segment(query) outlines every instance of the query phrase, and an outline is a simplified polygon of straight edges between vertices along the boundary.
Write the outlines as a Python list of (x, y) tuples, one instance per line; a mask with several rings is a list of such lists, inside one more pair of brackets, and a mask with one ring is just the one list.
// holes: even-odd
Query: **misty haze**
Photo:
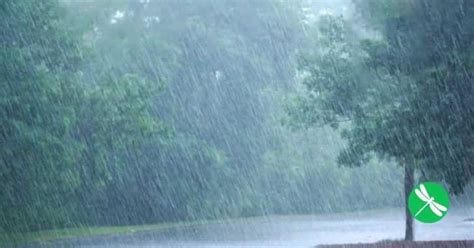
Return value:
[[(0, 247), (306, 247), (353, 244), (357, 247), (474, 247), (474, 53), (474, 1), (461, 0), (39, 0), (0, 0)], [(441, 199), (423, 186), (423, 182), (436, 182), (449, 193), (449, 203), (439, 204)], [(408, 200), (411, 192), (426, 204), (414, 213)], [(441, 220), (431, 224), (423, 223), (423, 212)]]

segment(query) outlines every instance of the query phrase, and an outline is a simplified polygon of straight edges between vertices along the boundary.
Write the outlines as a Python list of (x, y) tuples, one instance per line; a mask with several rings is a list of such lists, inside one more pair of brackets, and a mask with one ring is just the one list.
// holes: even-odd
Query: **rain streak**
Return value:
[[(0, 247), (308, 247), (343, 244), (375, 243), (364, 247), (474, 247), (474, 145), (474, 1), (462, 0), (34, 0), (0, 0)], [(433, 182), (450, 195), (443, 198), (430, 188)], [(412, 191), (418, 202), (412, 206), (410, 196)], [(439, 221), (424, 225), (423, 219)]]

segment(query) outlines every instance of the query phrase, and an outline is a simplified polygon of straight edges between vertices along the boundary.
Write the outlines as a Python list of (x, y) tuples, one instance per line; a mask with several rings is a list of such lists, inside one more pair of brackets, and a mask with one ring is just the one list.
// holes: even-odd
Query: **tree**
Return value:
[(1, 1), (0, 6), (1, 18), (0, 81), (1, 87), (0, 100), (1, 121), (0, 136), (1, 152), (0, 172), (2, 185), (0, 209), (0, 227), (9, 230), (23, 230), (31, 227), (32, 219), (36, 218), (34, 229), (66, 221), (66, 214), (62, 211), (55, 211), (64, 201), (64, 196), (68, 196), (77, 185), (77, 168), (73, 164), (78, 158), (79, 145), (70, 134), (76, 118), (74, 110), (75, 101), (81, 93), (81, 87), (76, 84), (78, 68), (82, 59), (81, 51), (73, 35), (69, 35), (59, 21), (62, 14), (55, 1), (32, 2), (28, 1)]
[[(468, 94), (472, 88), (470, 43), (471, 35), (469, 26), (471, 22), (468, 12), (473, 10), (466, 2), (460, 1), (454, 9), (442, 1), (419, 2), (389, 1), (357, 1), (356, 3), (369, 26), (369, 31), (379, 34), (368, 38), (363, 37), (367, 33), (350, 27), (344, 20), (328, 16), (324, 17), (319, 26), (320, 42), (318, 51), (301, 59), (300, 69), (305, 76), (306, 95), (294, 99), (290, 108), (290, 114), (296, 122), (312, 125), (342, 126), (342, 135), (348, 142), (347, 148), (339, 156), (339, 163), (351, 166), (365, 164), (374, 154), (381, 158), (394, 159), (405, 168), (404, 190), (406, 200), (414, 184), (414, 169), (419, 170), (425, 179), (444, 180), (454, 193), (460, 193), (472, 175), (472, 143), (473, 111), (472, 94)], [(413, 240), (412, 215), (406, 209), (406, 240)]]
[[(367, 50), (370, 56), (370, 64), (375, 72), (383, 71), (398, 80), (404, 80), (406, 89), (405, 93), (406, 103), (398, 108), (405, 110), (394, 115), (399, 119), (404, 120), (405, 126), (410, 127), (410, 134), (404, 134), (402, 141), (410, 145), (411, 157), (424, 178), (443, 180), (450, 186), (450, 190), (456, 194), (462, 193), (464, 187), (473, 175), (474, 169), (472, 164), (473, 156), (474, 120), (472, 116), (474, 109), (472, 91), (474, 85), (472, 78), (472, 40), (474, 33), (472, 26), (474, 19), (472, 15), (474, 4), (466, 1), (456, 1), (448, 3), (444, 1), (386, 1), (382, 2), (368, 1), (361, 1), (359, 6), (374, 14), (365, 20), (384, 36), (383, 43), (371, 41), (367, 41)], [(410, 239), (410, 233), (406, 234)]]
[(450, 186), (452, 193), (460, 193), (471, 178), (473, 170), (472, 162), (473, 121), (472, 114), (474, 110), (472, 91), (473, 86), (472, 75), (472, 39), (474, 32), (470, 24), (474, 23), (474, 18), (470, 15), (473, 10), (474, 4), (463, 1), (448, 2), (442, 1), (428, 1), (410, 2), (386, 1), (378, 3), (374, 1), (360, 1), (360, 8), (373, 13), (372, 18), (366, 18), (366, 22), (383, 35), (383, 42), (366, 41), (367, 49), (370, 56), (370, 64), (374, 70), (382, 71), (398, 80), (405, 80), (407, 89), (405, 93), (408, 111), (402, 114), (408, 121), (416, 122), (416, 130), (411, 130), (417, 134), (410, 143), (417, 143), (413, 152), (422, 172), (444, 179)]
[[(37, 3), (26, 1), (5, 1), (0, 4), (1, 20), (0, 81), (1, 85), (0, 118), (2, 124), (0, 130), (1, 151), (0, 172), (3, 190), (0, 194), (0, 226), (3, 232), (12, 232), (60, 227), (92, 222), (96, 216), (85, 212), (90, 205), (85, 204), (100, 198), (112, 181), (116, 182), (127, 178), (126, 170), (140, 154), (140, 148), (151, 139), (158, 145), (167, 137), (165, 125), (155, 116), (150, 113), (150, 102), (160, 89), (159, 84), (150, 85), (148, 81), (136, 76), (107, 73), (104, 68), (96, 70), (102, 75), (83, 75), (85, 57), (92, 61), (89, 51), (83, 47), (83, 32), (71, 32), (64, 23), (64, 13), (56, 0)], [(92, 83), (85, 80), (92, 78), (98, 79)]]
[[(258, 214), (261, 210), (248, 197), (252, 192), (251, 184), (258, 179), (253, 172), (263, 163), (263, 153), (272, 140), (265, 124), (266, 115), (265, 104), (261, 100), (261, 91), (272, 83), (276, 87), (286, 87), (291, 76), (293, 60), (288, 58), (296, 49), (298, 29), (294, 5), (285, 5), (279, 2), (265, 1), (250, 4), (231, 1), (220, 1), (206, 0), (189, 4), (185, 1), (172, 2), (166, 1), (162, 2), (114, 1), (105, 8), (103, 2), (89, 3), (74, 1), (68, 3), (83, 13), (79, 17), (89, 16), (92, 20), (90, 25), (96, 29), (88, 35), (100, 59), (90, 65), (90, 74), (94, 77), (98, 65), (106, 65), (108, 70), (117, 73), (132, 73), (153, 83), (166, 80), (167, 86), (159, 97), (153, 99), (152, 114), (174, 124), (171, 128), (181, 144), (167, 145), (167, 151), (174, 155), (166, 156), (159, 152), (161, 157), (169, 159), (155, 166), (168, 169), (160, 172), (165, 175), (175, 175), (170, 169), (171, 165), (194, 167), (193, 162), (181, 147), (191, 146), (197, 155), (217, 152), (223, 157), (227, 167), (217, 167), (221, 170), (206, 174), (204, 165), (202, 176), (211, 182), (216, 174), (221, 173), (229, 177), (220, 177), (222, 193), (211, 192), (208, 197), (216, 201), (222, 209), (229, 208), (225, 203), (231, 201), (247, 202), (227, 211), (221, 210), (217, 212), (232, 212), (233, 216)], [(191, 191), (184, 185), (176, 184), (176, 191), (184, 195)], [(158, 150), (157, 145), (151, 145), (143, 150)], [(175, 157), (177, 151), (183, 152), (181, 161)], [(202, 143), (203, 150), (197, 151), (195, 143)], [(200, 179), (188, 180), (188, 184), (199, 183)], [(191, 217), (181, 213), (180, 218)], [(114, 17), (117, 12), (122, 17)], [(193, 141), (186, 145), (187, 139)], [(97, 12), (106, 12), (99, 16)], [(178, 150), (172, 152), (172, 146)], [(173, 206), (168, 206), (170, 213)], [(170, 143), (175, 143), (171, 137)]]

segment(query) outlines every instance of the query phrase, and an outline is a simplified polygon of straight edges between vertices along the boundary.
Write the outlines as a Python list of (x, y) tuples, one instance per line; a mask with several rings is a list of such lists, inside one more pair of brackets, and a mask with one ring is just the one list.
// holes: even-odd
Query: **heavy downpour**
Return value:
[(349, 247), (474, 247), (474, 71), (474, 1), (465, 0), (39, 0), (0, 0), (0, 247)]

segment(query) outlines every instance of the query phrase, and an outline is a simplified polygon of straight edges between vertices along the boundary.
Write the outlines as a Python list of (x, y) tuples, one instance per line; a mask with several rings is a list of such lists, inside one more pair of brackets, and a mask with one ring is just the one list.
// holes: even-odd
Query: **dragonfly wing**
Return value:
[(444, 206), (438, 203), (433, 201), (432, 203), (433, 203), (436, 208), (444, 212), (447, 211), (447, 208)]
[(424, 185), (422, 184), (420, 184), (421, 193), (428, 199), (430, 198), (430, 197)]
[(442, 216), (442, 213), (431, 203), (430, 202), (429, 206), (433, 213), (437, 215), (438, 216)]
[(422, 200), (426, 202), (430, 201), (429, 200), (426, 196), (422, 194), (423, 193), (419, 191), (421, 190), (415, 189), (415, 194)]

